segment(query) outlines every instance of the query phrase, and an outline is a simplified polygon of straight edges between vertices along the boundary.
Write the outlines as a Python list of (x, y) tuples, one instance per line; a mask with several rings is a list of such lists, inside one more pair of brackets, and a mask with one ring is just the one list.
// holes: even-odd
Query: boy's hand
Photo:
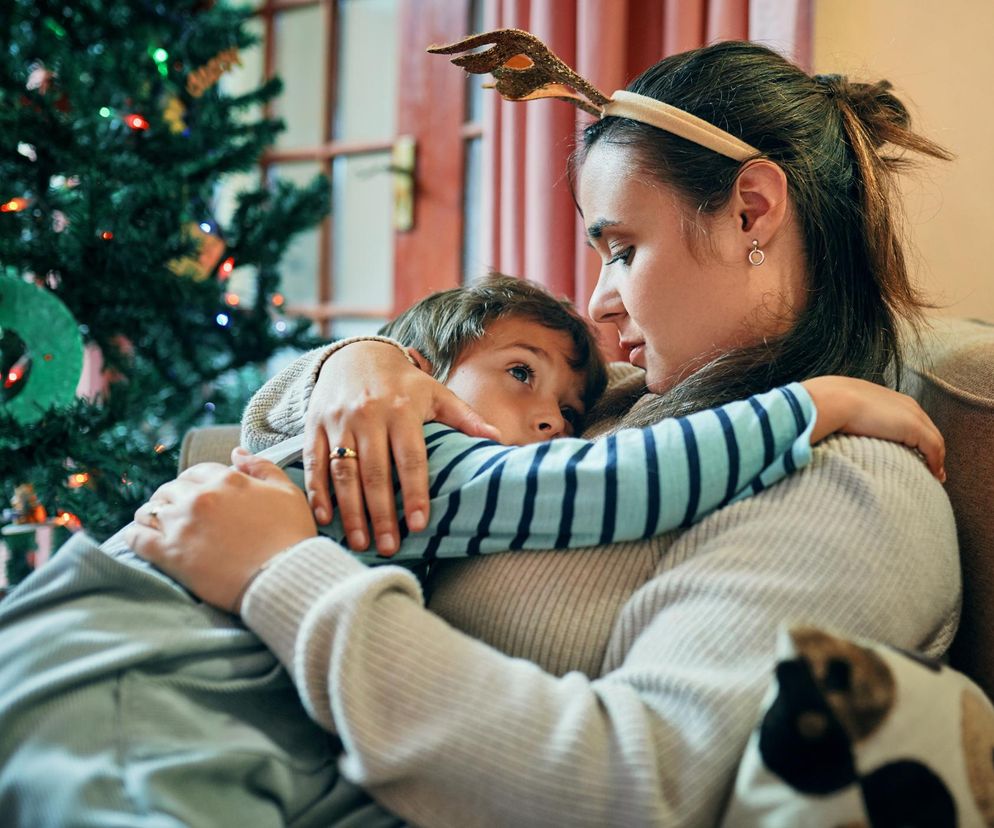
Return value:
[[(367, 510), (378, 552), (392, 556), (399, 549), (399, 533), (391, 468), (397, 468), (407, 523), (413, 532), (427, 527), (429, 506), (427, 462), (423, 423), (437, 420), (471, 435), (500, 440), (499, 433), (448, 389), (424, 371), (414, 368), (394, 346), (379, 342), (356, 342), (334, 353), (323, 365), (306, 412), (304, 460), (306, 486), (309, 502), (319, 524), (330, 522), (332, 511), (328, 480), (330, 475), (349, 546), (358, 552), (368, 548)], [(329, 453), (335, 445), (354, 449), (357, 457), (329, 460)]]
[(842, 376), (822, 376), (802, 382), (817, 407), (817, 420), (810, 439), (813, 444), (835, 432), (885, 439), (904, 444), (920, 452), (933, 474), (943, 483), (947, 479), (944, 467), (945, 446), (943, 437), (930, 418), (913, 398), (868, 381)]

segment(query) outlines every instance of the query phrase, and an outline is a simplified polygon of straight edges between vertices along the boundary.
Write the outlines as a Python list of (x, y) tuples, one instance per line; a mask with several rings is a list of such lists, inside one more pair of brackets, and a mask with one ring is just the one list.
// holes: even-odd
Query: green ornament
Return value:
[(9, 328), (21, 338), (32, 361), (30, 371), (24, 381), (26, 386), (8, 402), (0, 402), (0, 408), (23, 424), (28, 424), (41, 418), (48, 408), (67, 404), (74, 400), (83, 364), (83, 345), (76, 321), (69, 310), (51, 291), (18, 278), (0, 277), (0, 329)]

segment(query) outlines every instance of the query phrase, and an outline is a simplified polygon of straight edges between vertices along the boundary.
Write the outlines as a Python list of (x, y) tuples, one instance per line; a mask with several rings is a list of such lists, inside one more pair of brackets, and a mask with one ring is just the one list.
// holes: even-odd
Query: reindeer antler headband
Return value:
[(698, 117), (656, 99), (622, 90), (615, 91), (609, 98), (577, 74), (532, 34), (518, 29), (502, 29), (467, 37), (452, 44), (429, 47), (427, 51), (434, 54), (455, 54), (486, 45), (493, 45), (490, 49), (453, 58), (451, 62), (474, 74), (491, 73), (495, 80), (493, 87), (506, 99), (516, 101), (549, 98), (564, 100), (599, 118), (610, 116), (622, 117), (649, 124), (738, 161), (757, 155), (759, 151), (731, 134)]

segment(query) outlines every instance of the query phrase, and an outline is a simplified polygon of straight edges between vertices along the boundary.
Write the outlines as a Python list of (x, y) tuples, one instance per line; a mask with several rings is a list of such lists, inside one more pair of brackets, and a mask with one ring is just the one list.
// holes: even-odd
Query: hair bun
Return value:
[(814, 81), (841, 107), (847, 110), (860, 123), (873, 146), (877, 148), (888, 142), (901, 143), (897, 138), (910, 128), (910, 115), (906, 107), (892, 92), (893, 86), (889, 81), (883, 80), (872, 83), (850, 82), (846, 76), (837, 74), (813, 75)]

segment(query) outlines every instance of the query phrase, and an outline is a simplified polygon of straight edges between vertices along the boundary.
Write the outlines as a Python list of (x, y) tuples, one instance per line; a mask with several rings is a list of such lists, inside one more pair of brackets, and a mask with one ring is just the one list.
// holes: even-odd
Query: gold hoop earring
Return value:
[(752, 248), (748, 254), (748, 260), (750, 264), (757, 267), (763, 264), (765, 260), (765, 253), (760, 249), (758, 240), (752, 240)]

